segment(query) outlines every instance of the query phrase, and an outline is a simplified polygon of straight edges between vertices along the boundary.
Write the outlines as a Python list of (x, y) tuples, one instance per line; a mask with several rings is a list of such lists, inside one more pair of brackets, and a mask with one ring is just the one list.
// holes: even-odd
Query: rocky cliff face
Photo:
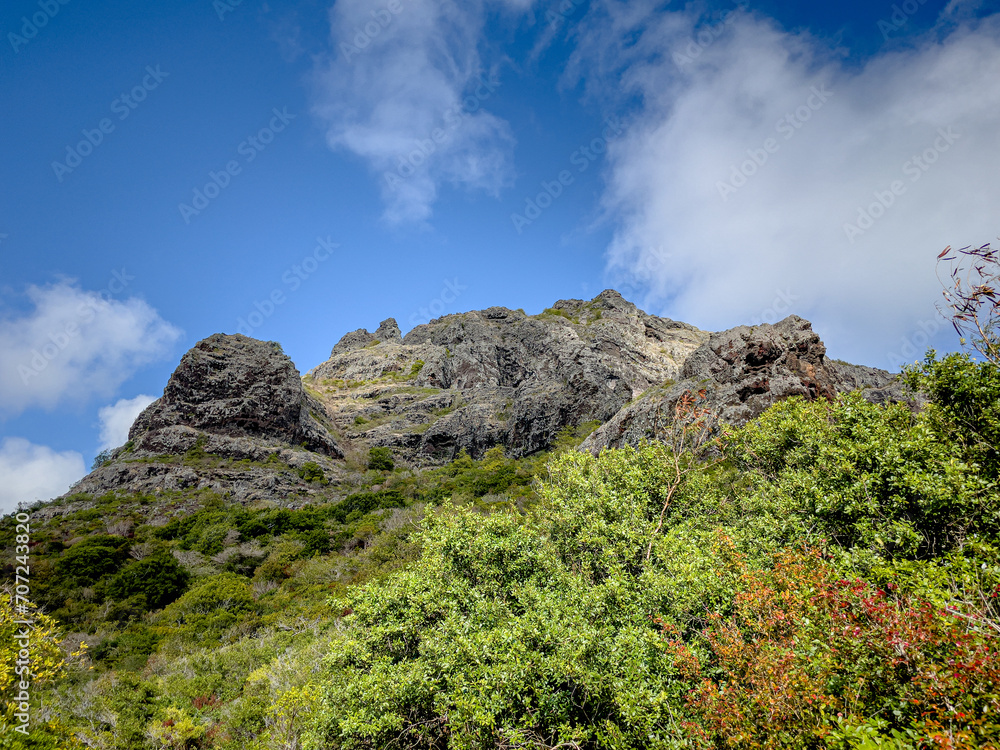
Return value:
[(476, 458), (495, 445), (503, 445), (510, 456), (523, 456), (548, 447), (561, 429), (593, 421), (605, 422), (643, 391), (677, 375), (686, 359), (709, 335), (691, 326), (646, 314), (611, 290), (589, 302), (564, 299), (538, 317), (501, 307), (444, 317), (413, 329), (401, 340), (394, 320), (385, 321), (374, 335), (360, 330), (345, 336), (334, 348), (330, 359), (310, 372), (305, 381), (323, 402), (334, 424), (348, 436), (369, 445), (388, 446), (407, 461), (417, 465), (449, 460), (462, 448)]
[(649, 315), (609, 289), (591, 301), (563, 300), (537, 316), (501, 307), (442, 317), (402, 335), (395, 321), (388, 318), (373, 334), (363, 329), (347, 334), (333, 347), (330, 358), (302, 378), (278, 345), (235, 335), (211, 335), (185, 354), (160, 398), (142, 413), (131, 429), (129, 444), (73, 489), (77, 492), (136, 491), (156, 493), (207, 488), (246, 503), (302, 504), (337, 493), (301, 470), (306, 463), (315, 463), (334, 484), (363, 468), (369, 447), (390, 446), (398, 464), (416, 468), (448, 462), (463, 448), (476, 458), (497, 445), (516, 458), (548, 448), (561, 430), (587, 424), (598, 426), (581, 447), (594, 452), (654, 438), (657, 425), (686, 391), (705, 391), (707, 405), (719, 420), (738, 425), (756, 417), (775, 401), (797, 395), (809, 399), (833, 398), (839, 391), (860, 390), (873, 401), (907, 400), (898, 379), (882, 370), (828, 361), (823, 343), (807, 321), (793, 316), (778, 323), (709, 334), (686, 324)]
[(714, 420), (740, 426), (757, 417), (773, 403), (796, 395), (812, 401), (819, 398), (832, 399), (839, 392), (859, 390), (869, 399), (878, 402), (907, 400), (902, 386), (896, 377), (885, 371), (826, 360), (825, 346), (806, 320), (791, 315), (775, 325), (743, 326), (714, 334), (685, 361), (679, 380), (648, 391), (635, 403), (623, 409), (594, 432), (581, 447), (594, 453), (609, 447), (637, 444), (641, 439), (653, 439), (657, 429), (685, 392), (705, 392), (704, 406), (712, 412)]
[(235, 335), (216, 334), (202, 341), (185, 354), (167, 384), (162, 397), (145, 409), (131, 426), (128, 444), (116, 451), (111, 462), (88, 475), (73, 491), (96, 494), (123, 489), (148, 493), (202, 489), (226, 492), (244, 502), (310, 494), (312, 488), (293, 471), (308, 461), (322, 462), (330, 472), (336, 472), (335, 459), (343, 458), (343, 452), (327, 427), (323, 407), (306, 393), (299, 372), (277, 344)]
[(323, 410), (305, 393), (298, 370), (276, 343), (259, 341), (240, 335), (216, 334), (200, 342), (185, 355), (168, 382), (162, 397), (145, 409), (132, 426), (129, 436), (139, 450), (173, 451), (175, 438), (189, 428), (217, 438), (253, 437), (279, 441), (340, 458), (343, 454), (332, 437), (316, 418)]

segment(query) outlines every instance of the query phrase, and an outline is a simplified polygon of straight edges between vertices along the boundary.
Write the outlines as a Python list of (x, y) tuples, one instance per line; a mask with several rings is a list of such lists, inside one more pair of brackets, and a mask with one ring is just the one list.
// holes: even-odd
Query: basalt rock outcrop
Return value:
[(877, 369), (830, 361), (826, 357), (826, 348), (807, 320), (791, 316), (773, 325), (743, 326), (714, 334), (685, 361), (679, 380), (647, 391), (637, 402), (626, 407), (588, 437), (581, 447), (594, 453), (609, 447), (637, 444), (641, 439), (653, 439), (673, 414), (676, 404), (685, 393), (704, 394), (699, 405), (710, 412), (710, 421), (741, 425), (757, 417), (773, 403), (796, 395), (809, 400), (834, 398), (838, 392), (857, 390), (874, 402), (905, 401), (908, 397), (897, 377)]
[(161, 447), (166, 440), (161, 433), (180, 427), (192, 428), (219, 437), (254, 437), (280, 441), (336, 457), (343, 455), (333, 438), (316, 417), (323, 410), (304, 390), (298, 370), (275, 342), (263, 342), (240, 335), (216, 334), (200, 342), (183, 356), (160, 398), (143, 411), (132, 426), (129, 437), (139, 449)]
[(646, 389), (677, 376), (686, 358), (708, 338), (708, 334), (686, 324), (647, 314), (610, 289), (591, 301), (563, 300), (536, 317), (502, 307), (443, 317), (414, 329), (401, 339), (386, 334), (396, 329), (394, 320), (385, 321), (375, 335), (359, 330), (344, 337), (334, 348), (330, 359), (310, 372), (305, 381), (323, 401), (335, 426), (366, 445), (389, 446), (406, 461), (419, 465), (450, 460), (462, 448), (475, 458), (499, 444), (514, 458), (548, 448), (561, 429), (590, 422), (605, 422)]
[(276, 343), (259, 341), (240, 335), (216, 334), (199, 342), (183, 356), (160, 397), (141, 413), (130, 429), (129, 442), (113, 454), (113, 459), (76, 485), (73, 491), (97, 494), (122, 489), (149, 493), (209, 489), (246, 501), (309, 494), (309, 486), (293, 470), (310, 460), (319, 461), (335, 472), (334, 459), (343, 458), (343, 452), (326, 425), (323, 407), (305, 391), (298, 370)]
[[(361, 328), (340, 338), (328, 359), (303, 377), (276, 343), (217, 333), (186, 352), (163, 392), (133, 423), (128, 444), (73, 489), (93, 494), (121, 490), (155, 493), (209, 489), (242, 502), (299, 505), (336, 494), (364, 471), (369, 448), (390, 447), (398, 465), (417, 468), (447, 463), (463, 449), (476, 459), (497, 445), (513, 458), (547, 449), (566, 427), (594, 429), (581, 447), (594, 452), (656, 438), (684, 392), (701, 393), (713, 419), (738, 426), (758, 416), (770, 405), (784, 398), (829, 399), (844, 391), (858, 390), (875, 402), (911, 400), (896, 377), (884, 371), (828, 360), (823, 343), (806, 320), (792, 316), (774, 325), (746, 326), (711, 334), (680, 322), (647, 314), (610, 289), (591, 300), (562, 300), (536, 316), (502, 307), (445, 316), (416, 327), (403, 337), (394, 318), (385, 319), (374, 333)], [(330, 484), (308, 480), (316, 471), (303, 471), (305, 463), (317, 464)]]

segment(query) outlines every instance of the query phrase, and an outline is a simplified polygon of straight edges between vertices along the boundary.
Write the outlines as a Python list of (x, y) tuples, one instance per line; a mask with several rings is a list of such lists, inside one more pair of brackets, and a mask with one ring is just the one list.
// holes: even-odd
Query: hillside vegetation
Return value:
[[(0, 607), (0, 690), (15, 694), (18, 620), (33, 618), (30, 734), (18, 733), (14, 704), (6, 705), (0, 748), (295, 750), (555, 748), (602, 750), (801, 748), (858, 749), (960, 748), (985, 750), (1000, 747), (1000, 377), (992, 326), (980, 327), (979, 359), (963, 354), (927, 358), (904, 373), (904, 382), (924, 403), (874, 403), (855, 393), (780, 401), (740, 428), (718, 424), (699, 393), (687, 393), (649, 442), (594, 453), (575, 449), (598, 425), (563, 429), (551, 450), (515, 460), (496, 446), (476, 461), (463, 451), (444, 466), (416, 471), (397, 465), (390, 448), (373, 448), (345, 498), (293, 508), (249, 506), (208, 490), (73, 496), (29, 510), (31, 534), (19, 532), (14, 515), (0, 520), (0, 542), (11, 579), (16, 558), (28, 554), (34, 609), (18, 613), (10, 585)], [(301, 481), (323, 487), (331, 481), (320, 464), (306, 462), (296, 470)]]
[[(465, 457), (423, 475), (382, 468), (380, 489), (302, 511), (248, 510), (206, 494), (198, 511), (156, 527), (141, 524), (124, 535), (101, 527), (105, 506), (149, 502), (144, 497), (110, 496), (33, 532), (32, 591), (47, 612), (36, 638), (76, 653), (49, 653), (53, 668), (35, 678), (36, 721), (27, 740), (6, 726), (1, 747), (202, 748), (357, 748), (992, 747), (1000, 733), (1000, 488), (1000, 375), (996, 366), (953, 354), (911, 370), (907, 380), (932, 398), (920, 413), (846, 394), (833, 402), (792, 399), (775, 405), (756, 421), (701, 445), (701, 458), (685, 452), (697, 430), (663, 436), (681, 448), (677, 463), (667, 443), (591, 453), (564, 450), (583, 435), (565, 435), (563, 448), (542, 459), (511, 461), (497, 451), (477, 462)], [(4, 608), (4, 692), (11, 681), (13, 613)], [(7, 517), (0, 542), (11, 553), (15, 548), (14, 518)], [(194, 576), (176, 561), (187, 554), (200, 560)], [(63, 549), (69, 536), (85, 539)]]

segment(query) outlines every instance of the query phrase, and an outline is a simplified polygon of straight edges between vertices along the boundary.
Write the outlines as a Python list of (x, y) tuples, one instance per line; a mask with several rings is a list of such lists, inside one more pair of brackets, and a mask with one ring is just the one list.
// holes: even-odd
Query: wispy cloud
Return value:
[(606, 208), (618, 227), (608, 253), (609, 272), (618, 280), (640, 283), (649, 295), (644, 302), (704, 328), (717, 329), (744, 322), (765, 307), (776, 288), (793, 288), (800, 299), (793, 312), (809, 316), (837, 355), (885, 365), (887, 353), (930, 312), (939, 294), (933, 259), (944, 246), (987, 242), (1000, 235), (1000, 180), (1000, 23), (996, 16), (980, 21), (951, 17), (925, 37), (877, 55), (860, 68), (847, 66), (834, 52), (807, 34), (786, 32), (758, 14), (739, 12), (720, 26), (685, 13), (655, 14), (652, 3), (620, 3), (604, 0), (581, 26), (575, 70), (589, 79), (592, 91), (611, 97), (611, 88), (640, 103), (628, 135), (610, 148)]
[(47, 500), (66, 492), (72, 484), (84, 476), (86, 472), (82, 455), (73, 451), (57, 452), (46, 446), (36, 445), (22, 438), (4, 438), (0, 446), (0, 476), (4, 477), (0, 485), (0, 515), (15, 511), (20, 502), (31, 503), (37, 500)]
[[(514, 140), (507, 123), (488, 111), (482, 82), (496, 79), (496, 66), (485, 64), (479, 51), (487, 15), (492, 11), (512, 18), (530, 8), (534, 0), (339, 0), (330, 11), (331, 31), (330, 54), (317, 67), (314, 81), (315, 103), (313, 109), (324, 125), (329, 147), (354, 153), (366, 161), (379, 181), (385, 206), (384, 218), (392, 223), (425, 221), (431, 214), (440, 186), (447, 184), (494, 193), (512, 180), (511, 157)], [(417, 151), (424, 153), (415, 170), (399, 169)]]
[(0, 351), (4, 352), (0, 365), (0, 415), (13, 415), (35, 406), (51, 408), (69, 401), (84, 402), (93, 397), (108, 397), (141, 367), (169, 354), (171, 346), (182, 333), (161, 317), (156, 310), (138, 298), (115, 300), (108, 295), (84, 290), (74, 283), (66, 281), (44, 287), (30, 286), (26, 293), (34, 308), (24, 314), (0, 318)]

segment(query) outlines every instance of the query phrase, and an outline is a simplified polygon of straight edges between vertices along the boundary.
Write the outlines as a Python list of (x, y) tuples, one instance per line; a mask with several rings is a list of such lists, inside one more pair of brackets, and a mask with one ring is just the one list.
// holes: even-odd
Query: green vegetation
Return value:
[(91, 467), (92, 471), (97, 469), (103, 466), (110, 461), (112, 457), (113, 449), (104, 449), (98, 453), (95, 457)]
[(297, 471), (298, 475), (307, 482), (323, 484), (327, 483), (325, 475), (322, 469), (317, 463), (310, 461), (303, 464)]
[[(141, 495), (75, 496), (62, 503), (68, 513), (32, 527), (31, 595), (51, 616), (39, 614), (38, 645), (44, 660), (33, 700), (45, 703), (28, 740), (12, 734), (9, 712), (0, 731), (0, 747), (138, 749), (300, 750), (554, 748), (582, 750), (919, 749), (990, 750), (1000, 737), (1000, 367), (965, 356), (931, 354), (904, 377), (930, 401), (917, 413), (902, 404), (875, 405), (854, 394), (813, 402), (790, 398), (743, 427), (708, 433), (697, 396), (687, 398), (658, 442), (594, 454), (574, 450), (598, 423), (562, 430), (549, 453), (515, 460), (496, 447), (476, 459), (463, 449), (446, 466), (417, 472), (395, 467), (389, 448), (371, 449), (368, 472), (329, 490), (344, 498), (301, 508), (246, 508), (205, 490), (153, 498)], [(10, 683), (16, 615), (7, 596), (0, 609), (1, 687)], [(0, 520), (0, 545), (12, 561), (19, 537), (12, 516)], [(308, 461), (297, 470), (306, 482), (326, 482), (321, 465)], [(69, 655), (58, 644), (60, 633), (72, 633)], [(216, 460), (195, 446), (187, 460)], [(171, 512), (148, 522), (150, 504)]]
[(547, 308), (537, 317), (561, 317), (575, 324), (579, 324), (579, 319), (573, 316), (565, 310), (554, 308)]
[(368, 469), (379, 471), (392, 471), (394, 467), (394, 463), (391, 449), (386, 447), (372, 447), (369, 452)]

